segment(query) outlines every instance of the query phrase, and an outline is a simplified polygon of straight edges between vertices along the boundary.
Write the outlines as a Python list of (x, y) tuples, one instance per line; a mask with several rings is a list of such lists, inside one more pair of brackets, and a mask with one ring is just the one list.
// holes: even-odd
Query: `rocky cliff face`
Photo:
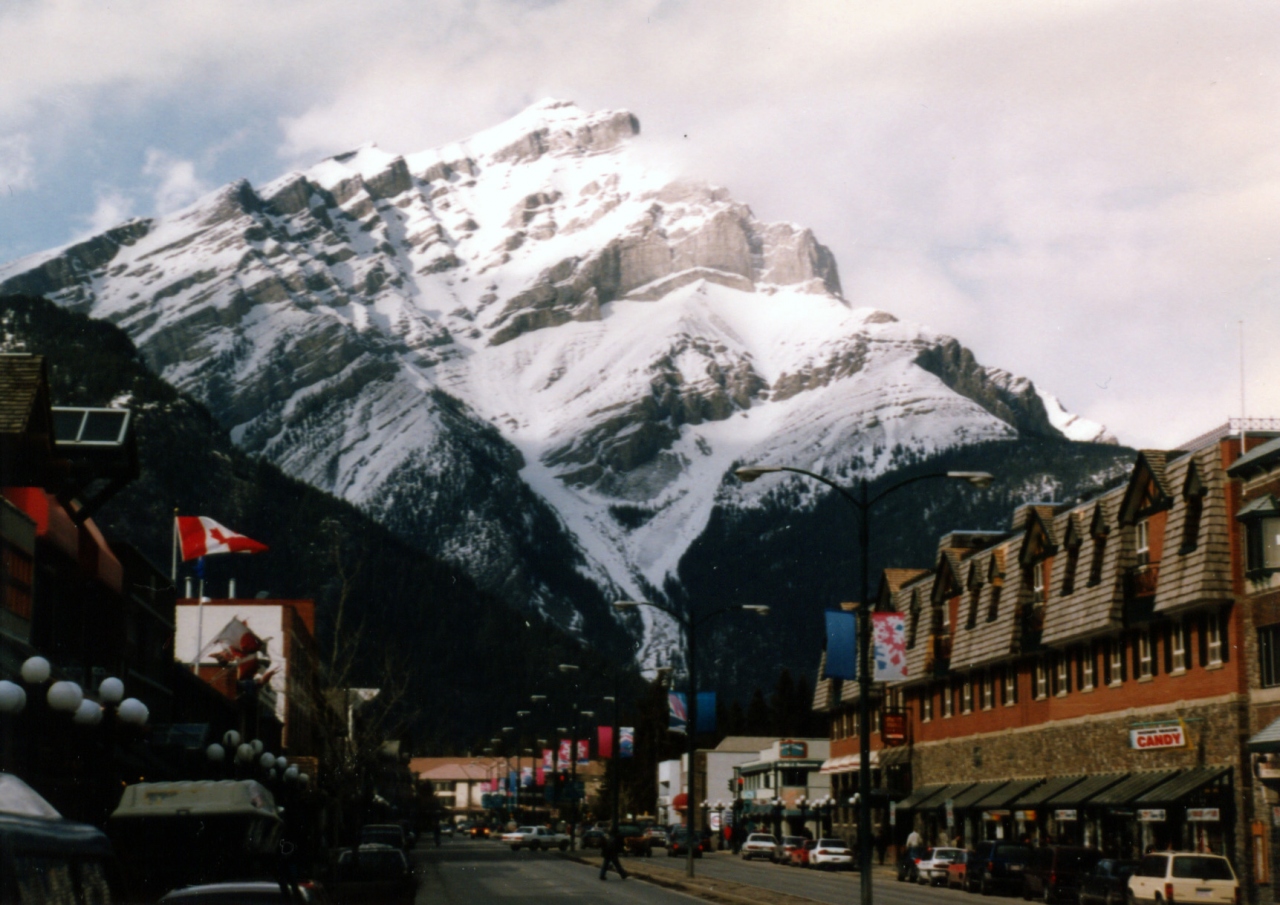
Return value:
[(725, 482), (735, 462), (772, 460), (844, 474), (878, 472), (960, 443), (1058, 432), (1031, 382), (980, 366), (958, 342), (844, 300), (834, 258), (807, 229), (788, 223), (763, 223), (724, 190), (643, 168), (629, 154), (640, 124), (627, 111), (585, 112), (566, 102), (546, 101), (468, 141), (404, 157), (365, 147), (258, 187), (238, 181), (163, 219), (128, 222), (96, 238), (0, 267), (0, 292), (37, 293), (122, 326), (158, 372), (206, 402), (241, 447), (363, 507), (410, 541), (465, 566), (484, 584), (573, 624), (609, 595), (658, 593), (717, 507), (756, 507), (769, 492)]

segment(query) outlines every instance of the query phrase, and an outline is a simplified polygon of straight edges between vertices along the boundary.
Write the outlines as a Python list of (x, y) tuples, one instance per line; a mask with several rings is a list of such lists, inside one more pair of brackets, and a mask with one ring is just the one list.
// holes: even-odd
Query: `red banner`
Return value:
[(554, 770), (554, 756), (555, 752), (551, 749), (543, 749), (542, 754), (542, 766), (544, 770)]
[(608, 759), (612, 757), (613, 747), (613, 730), (611, 726), (599, 726), (597, 732), (597, 755), (601, 758)]
[(589, 739), (581, 739), (577, 741), (577, 757), (579, 765), (587, 765), (589, 762)]
[(568, 739), (562, 739), (559, 744), (558, 761), (558, 765), (563, 766), (568, 766), (570, 762), (572, 753), (572, 742)]

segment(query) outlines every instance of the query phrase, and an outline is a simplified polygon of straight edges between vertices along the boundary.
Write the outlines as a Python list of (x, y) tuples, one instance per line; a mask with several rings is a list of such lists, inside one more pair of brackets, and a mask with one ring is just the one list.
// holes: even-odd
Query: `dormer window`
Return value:
[(1144, 519), (1137, 522), (1135, 526), (1135, 549), (1137, 566), (1142, 567), (1150, 564), (1149, 529), (1149, 521)]
[(1045, 601), (1045, 593), (1044, 570), (1041, 563), (1036, 563), (1028, 568), (1027, 582), (1032, 592), (1032, 602), (1039, 605)]

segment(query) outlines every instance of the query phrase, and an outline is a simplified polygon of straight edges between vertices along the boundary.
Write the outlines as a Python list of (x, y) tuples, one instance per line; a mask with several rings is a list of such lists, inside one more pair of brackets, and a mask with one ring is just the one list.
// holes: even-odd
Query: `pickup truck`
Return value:
[(503, 834), (500, 839), (504, 844), (508, 844), (514, 852), (526, 847), (534, 851), (545, 849), (558, 848), (562, 851), (566, 851), (569, 847), (569, 839), (567, 835), (554, 832), (544, 827), (525, 826)]

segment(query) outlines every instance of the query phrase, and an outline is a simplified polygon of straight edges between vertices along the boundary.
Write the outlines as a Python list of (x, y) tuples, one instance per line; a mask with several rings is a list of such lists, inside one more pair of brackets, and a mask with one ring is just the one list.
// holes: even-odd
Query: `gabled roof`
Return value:
[(961, 556), (964, 551), (952, 549), (945, 549), (939, 552), (938, 561), (934, 569), (935, 577), (931, 593), (932, 602), (936, 604), (957, 594), (961, 593), (964, 587), (963, 577), (964, 571), (961, 562)]
[(0, 354), (0, 434), (19, 434), (43, 428), (43, 432), (51, 435), (50, 426), (46, 420), (43, 424), (33, 424), (33, 418), (38, 419), (41, 413), (38, 404), (42, 390), (47, 392), (47, 375), (43, 356), (27, 354)]
[(1159, 450), (1141, 450), (1139, 454), (1127, 485), (1121, 506), (1120, 516), (1122, 524), (1132, 524), (1146, 514), (1169, 508), (1175, 497), (1167, 478), (1167, 466), (1170, 454)]
[(885, 568), (882, 574), (882, 580), (892, 594), (896, 594), (901, 589), (903, 585), (927, 573), (929, 569)]
[(1025, 524), (1025, 530), (1019, 550), (1019, 563), (1025, 566), (1054, 554), (1057, 548), (1056, 534), (1053, 527), (1054, 506), (1032, 506), (1027, 514)]

